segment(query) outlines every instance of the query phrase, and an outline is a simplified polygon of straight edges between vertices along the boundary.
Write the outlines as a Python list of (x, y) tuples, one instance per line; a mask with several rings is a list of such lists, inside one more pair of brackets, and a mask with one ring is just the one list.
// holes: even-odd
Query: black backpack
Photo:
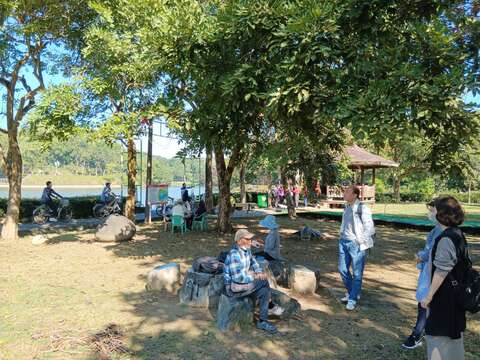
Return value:
[(456, 300), (458, 305), (465, 310), (471, 313), (476, 313), (480, 311), (480, 275), (478, 271), (473, 268), (471, 259), (467, 248), (465, 252), (464, 260), (467, 268), (465, 276), (463, 283), (459, 283), (459, 282), (455, 280), (451, 280), (452, 286), (454, 287), (456, 295)]
[(216, 258), (208, 256), (204, 256), (194, 260), (192, 267), (195, 272), (200, 272), (210, 274), (219, 274), (223, 272), (223, 270), (224, 264), (221, 262)]

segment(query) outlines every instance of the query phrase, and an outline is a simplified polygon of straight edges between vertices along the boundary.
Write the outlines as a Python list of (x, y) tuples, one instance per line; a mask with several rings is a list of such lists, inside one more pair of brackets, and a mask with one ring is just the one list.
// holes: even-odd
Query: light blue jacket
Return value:
[(438, 223), (429, 233), (427, 236), (426, 243), (424, 249), (417, 253), (417, 256), (423, 261), (416, 266), (421, 270), (419, 275), (416, 294), (416, 298), (419, 303), (428, 295), (431, 279), (430, 270), (428, 264), (431, 249), (432, 249), (435, 240), (443, 231)]

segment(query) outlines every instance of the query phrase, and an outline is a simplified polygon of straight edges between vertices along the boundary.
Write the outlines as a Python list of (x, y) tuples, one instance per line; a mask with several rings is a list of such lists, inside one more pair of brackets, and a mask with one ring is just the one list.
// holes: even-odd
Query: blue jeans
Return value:
[(418, 338), (422, 336), (424, 332), (425, 327), (427, 318), (427, 310), (422, 307), (420, 303), (418, 303), (418, 310), (417, 321), (415, 326), (413, 329), (412, 334), (416, 337)]
[[(366, 257), (366, 252), (361, 250), (357, 244), (353, 241), (342, 239), (339, 240), (339, 259), (338, 268), (341, 277), (349, 296), (349, 300), (357, 301), (357, 299), (361, 292), (362, 280)], [(350, 265), (352, 267), (353, 277), (350, 271)]]

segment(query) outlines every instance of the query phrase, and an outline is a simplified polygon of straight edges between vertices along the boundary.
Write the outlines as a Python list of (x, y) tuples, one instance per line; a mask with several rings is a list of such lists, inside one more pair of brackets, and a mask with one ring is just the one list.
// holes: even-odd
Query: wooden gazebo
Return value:
[[(346, 147), (345, 152), (346, 156), (349, 158), (348, 167), (349, 168), (355, 171), (354, 179), (353, 183), (360, 187), (360, 201), (371, 202), (371, 203), (375, 202), (375, 184), (376, 168), (386, 168), (397, 167), (400, 165), (393, 161), (384, 158), (378, 155), (371, 153), (355, 144), (354, 145)], [(326, 193), (327, 203), (343, 203), (343, 188), (338, 186), (326, 186)], [(372, 180), (371, 185), (365, 184), (365, 171), (370, 169), (372, 170)]]

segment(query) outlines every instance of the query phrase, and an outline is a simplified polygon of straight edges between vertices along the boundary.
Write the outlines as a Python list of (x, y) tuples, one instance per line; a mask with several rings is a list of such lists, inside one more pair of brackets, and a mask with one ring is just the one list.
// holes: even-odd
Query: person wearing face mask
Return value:
[(420, 271), (416, 293), (416, 297), (418, 304), (418, 311), (416, 323), (412, 330), (412, 332), (402, 345), (403, 348), (412, 349), (422, 345), (427, 317), (427, 310), (421, 306), (421, 301), (425, 298), (429, 291), (431, 274), (428, 265), (430, 251), (436, 238), (442, 233), (442, 229), (436, 218), (437, 212), (435, 204), (436, 204), (436, 198), (427, 204), (428, 214), (429, 220), (435, 224), (435, 227), (431, 230), (427, 236), (424, 248), (415, 255), (417, 267)]
[(268, 321), (268, 315), (274, 315), (279, 316), (283, 313), (283, 309), (279, 306), (272, 303), (271, 298), (271, 292), (266, 275), (258, 263), (252, 255), (251, 250), (253, 234), (246, 229), (241, 229), (236, 232), (234, 239), (234, 244), (227, 256), (224, 265), (224, 279), (226, 295), (230, 297), (242, 298), (243, 297), (250, 297), (255, 303), (258, 299), (259, 307), (259, 320), (256, 327), (273, 334), (277, 332), (277, 328)]

